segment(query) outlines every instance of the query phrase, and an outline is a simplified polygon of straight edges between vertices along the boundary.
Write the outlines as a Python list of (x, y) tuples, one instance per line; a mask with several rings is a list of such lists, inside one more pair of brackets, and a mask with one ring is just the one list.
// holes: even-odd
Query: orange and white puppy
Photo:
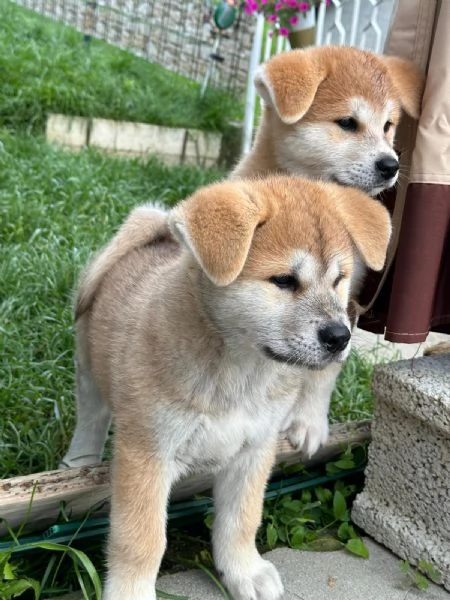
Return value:
[(284, 53), (274, 57), (260, 68), (254, 81), (263, 101), (263, 112), (252, 150), (237, 166), (232, 175), (245, 177), (276, 172), (282, 172), (334, 182), (361, 189), (373, 196), (394, 185), (397, 181), (399, 169), (398, 157), (393, 147), (395, 132), (403, 110), (416, 120), (419, 115), (425, 77), (414, 64), (399, 58), (379, 55), (349, 47), (321, 47)]
[[(375, 269), (382, 269), (390, 234), (390, 218), (383, 206), (360, 191), (279, 175), (265, 180), (246, 180), (216, 184), (199, 191), (168, 213), (148, 207), (136, 208), (108, 246), (93, 260), (81, 280), (77, 301), (78, 357), (88, 362), (92, 386), (87, 395), (96, 395), (113, 408), (115, 427), (108, 570), (103, 600), (155, 600), (155, 581), (165, 548), (166, 506), (172, 484), (189, 473), (204, 470), (215, 473), (214, 492), (216, 515), (212, 534), (215, 563), (234, 600), (276, 600), (282, 596), (283, 586), (275, 567), (256, 552), (255, 537), (261, 516), (264, 489), (274, 461), (277, 436), (296, 401), (296, 383), (306, 371), (343, 361), (349, 352), (350, 329), (347, 308), (352, 279), (360, 263)], [(278, 387), (281, 377), (287, 386)]]
[[(255, 81), (257, 89), (263, 100), (263, 112), (252, 151), (235, 167), (232, 177), (247, 177), (282, 172), (335, 182), (360, 189), (374, 195), (395, 185), (399, 172), (398, 158), (393, 146), (395, 133), (403, 110), (416, 120), (419, 115), (424, 82), (424, 76), (413, 63), (394, 57), (383, 56), (347, 47), (322, 47), (289, 52), (276, 56), (260, 68)], [(312, 456), (328, 436), (328, 413), (330, 398), (341, 366), (335, 363), (321, 371), (310, 371), (299, 388), (298, 406), (294, 407), (285, 433), (293, 447)], [(366, 269), (361, 269), (360, 276), (353, 279), (351, 297), (356, 299)]]

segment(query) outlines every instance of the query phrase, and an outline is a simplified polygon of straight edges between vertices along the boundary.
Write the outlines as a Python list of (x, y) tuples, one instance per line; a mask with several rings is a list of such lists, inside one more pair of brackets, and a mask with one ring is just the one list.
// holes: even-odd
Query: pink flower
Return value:
[(283, 7), (283, 2), (280, 1), (275, 4), (275, 11), (280, 11)]
[(286, 4), (290, 7), (292, 8), (296, 8), (297, 6), (297, 0), (287, 0)]
[(268, 1), (269, 0), (260, 0), (261, 5), (266, 5)]
[(252, 14), (258, 10), (259, 8), (258, 2), (257, 2), (254, 0), (246, 0), (245, 11), (246, 14)]
[(331, 0), (326, 0), (326, 6), (329, 6), (331, 4)]
[(299, 2), (298, 4), (298, 8), (300, 12), (305, 12), (309, 11), (310, 7), (310, 6), (309, 2)]
[(289, 31), (288, 29), (284, 27), (280, 27), (278, 31), (279, 35), (284, 36), (282, 37), (287, 37), (289, 35)]
[(298, 16), (294, 15), (295, 16), (290, 17), (289, 22), (291, 25), (295, 25), (297, 24), (299, 19), (298, 20)]
[(266, 20), (271, 23), (273, 23), (277, 21), (277, 15), (273, 14), (272, 15), (268, 15)]

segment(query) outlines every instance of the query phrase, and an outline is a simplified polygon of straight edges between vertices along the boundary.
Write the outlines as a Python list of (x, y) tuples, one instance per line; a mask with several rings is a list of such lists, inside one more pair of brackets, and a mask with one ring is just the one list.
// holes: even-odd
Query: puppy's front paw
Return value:
[(284, 431), (287, 439), (295, 450), (303, 452), (309, 457), (315, 454), (322, 444), (326, 442), (328, 438), (329, 429), (328, 420), (328, 416), (302, 414), (292, 418), (288, 426)]
[(272, 563), (259, 557), (251, 569), (232, 569), (223, 571), (223, 580), (231, 595), (234, 600), (278, 600), (283, 596), (284, 589), (278, 572)]

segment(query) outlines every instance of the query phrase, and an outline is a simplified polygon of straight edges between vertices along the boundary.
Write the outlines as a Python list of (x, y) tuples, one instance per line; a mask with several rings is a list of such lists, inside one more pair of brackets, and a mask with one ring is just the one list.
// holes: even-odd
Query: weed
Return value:
[[(359, 556), (368, 558), (368, 550), (350, 522), (350, 503), (361, 488), (361, 482), (347, 483), (342, 479), (331, 485), (320, 485), (293, 495), (289, 494), (264, 503), (263, 524), (260, 533), (260, 541), (265, 547), (272, 549), (279, 543), (285, 544), (292, 548), (316, 550), (330, 550), (344, 548)], [(365, 461), (365, 449), (359, 446), (355, 448), (348, 448), (337, 461), (326, 464), (327, 473), (341, 473), (344, 479), (346, 470), (354, 468)]]
[(442, 575), (440, 571), (428, 561), (422, 559), (418, 562), (417, 567), (412, 567), (407, 560), (400, 560), (400, 570), (405, 575), (404, 580), (405, 587), (409, 590), (413, 589), (426, 590), (429, 586), (429, 580), (439, 584), (442, 578)]

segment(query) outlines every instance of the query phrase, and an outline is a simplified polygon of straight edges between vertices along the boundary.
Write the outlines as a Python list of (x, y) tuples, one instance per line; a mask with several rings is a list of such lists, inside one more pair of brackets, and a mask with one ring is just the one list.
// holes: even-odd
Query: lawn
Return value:
[(0, 125), (16, 130), (42, 132), (49, 112), (90, 117), (98, 117), (208, 130), (225, 131), (230, 120), (242, 118), (242, 103), (223, 91), (209, 89), (204, 98), (200, 100), (198, 84), (168, 71), (159, 65), (149, 63), (126, 52), (94, 39), (87, 44), (81, 33), (15, 5), (9, 0), (0, 0)]

